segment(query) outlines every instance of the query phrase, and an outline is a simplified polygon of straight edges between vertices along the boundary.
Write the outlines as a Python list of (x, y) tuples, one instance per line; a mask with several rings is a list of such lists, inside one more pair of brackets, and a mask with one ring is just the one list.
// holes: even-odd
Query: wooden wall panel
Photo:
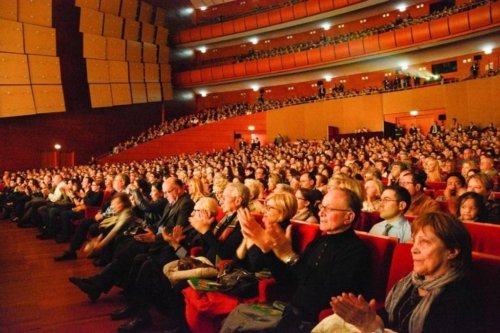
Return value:
[(31, 81), (32, 84), (61, 84), (61, 77), (60, 62), (58, 57), (45, 56), (33, 55), (28, 55), (29, 68)]
[(138, 0), (122, 0), (122, 3), (120, 12), (120, 16), (129, 19), (136, 20), (138, 12), (139, 5)]
[(380, 49), (385, 50), (391, 49), (396, 47), (394, 31), (387, 31), (389, 32), (385, 32), (378, 35), (379, 37)]
[(27, 56), (24, 54), (0, 53), (0, 84), (10, 85), (15, 84), (30, 84), (29, 70)]
[(430, 21), (430, 28), (431, 36), (433, 39), (447, 36), (449, 35), (449, 31), (448, 18), (444, 17), (439, 19), (433, 20)]
[(463, 13), (459, 13), (449, 16), (448, 19), (449, 25), (449, 29), (451, 34), (456, 34), (470, 30), (469, 29), (469, 23), (468, 12), (461, 12)]
[[(160, 64), (160, 81), (166, 83), (170, 83), (171, 81), (171, 66), (168, 64)], [(210, 68), (208, 68), (210, 71), (210, 79), (211, 77), (211, 72)]]
[(106, 59), (111, 60), (117, 60), (122, 61), (126, 60), (126, 40), (115, 38), (106, 38)]
[(144, 23), (148, 23), (148, 24), (152, 23), (152, 19), (153, 9), (152, 5), (149, 4), (143, 1), (140, 2), (139, 17), (139, 21)]
[(79, 31), (83, 33), (88, 33), (96, 35), (102, 35), (104, 22), (104, 13), (94, 10), (86, 8), (81, 8), (80, 13), (80, 18)]
[(0, 19), (4, 19), (13, 21), (17, 21), (18, 19), (18, 14), (17, 1), (0, 1)]
[(109, 75), (109, 82), (114, 83), (128, 83), (129, 81), (129, 73), (128, 62), (122, 61), (108, 61)]
[(492, 23), (490, 8), (488, 8), (493, 6), (484, 5), (486, 6), (481, 6), (473, 9), (469, 11), (469, 19), (470, 29), (474, 29), (488, 25)]
[(221, 23), (218, 23), (210, 25), (211, 29), (211, 36), (212, 38), (222, 36), (223, 34), (222, 28), (222, 24)]
[(127, 54), (126, 60), (130, 62), (142, 62), (142, 45), (140, 42), (132, 41), (128, 40), (127, 43), (126, 55)]
[(52, 0), (18, 0), (18, 20), (21, 22), (44, 26), (47, 27), (52, 27)]
[(158, 51), (158, 62), (161, 63), (169, 63), (170, 49), (168, 46), (160, 45), (159, 44)]
[(171, 84), (162, 83), (162, 90), (163, 100), (172, 100), (173, 98), (173, 89)]
[(118, 16), (120, 11), (121, 0), (102, 0), (100, 4), (100, 11), (105, 13), (115, 15), (113, 16)]
[(101, 36), (91, 34), (83, 33), (83, 57), (85, 58), (102, 59), (106, 59), (106, 38)]
[(147, 101), (150, 102), (157, 102), (162, 100), (162, 91), (160, 83), (146, 83), (147, 93)]
[(263, 12), (256, 15), (257, 23), (258, 28), (270, 26), (269, 25), (269, 19), (268, 12)]
[(130, 85), (127, 83), (120, 84), (114, 83), (112, 83), (111, 86), (112, 99), (113, 105), (127, 105), (132, 104), (132, 99)]
[(156, 13), (154, 21), (154, 24), (159, 27), (166, 27), (167, 25), (167, 12), (165, 9), (157, 7), (156, 9)]
[(125, 23), (123, 37), (124, 39), (133, 41), (137, 41), (139, 40), (140, 22), (130, 19), (125, 19)]
[(368, 36), (363, 38), (363, 41), (364, 49), (367, 54), (375, 52), (378, 52), (380, 49), (379, 40), (378, 35), (371, 35), (373, 36)]
[(64, 100), (62, 85), (33, 85), (32, 87), (36, 112), (39, 113), (46, 113), (63, 112), (66, 110)]
[(89, 84), (91, 103), (92, 108), (104, 107), (113, 105), (112, 98), (111, 89), (110, 84)]
[(24, 24), (24, 33), (25, 49), (25, 53), (30, 54), (36, 54), (43, 55), (56, 56), (56, 30), (53, 28), (44, 27), (35, 25), (28, 24)]
[(147, 43), (143, 43), (143, 54), (142, 59), (144, 63), (158, 63), (157, 55), (158, 53), (158, 46), (154, 44)]
[(416, 44), (417, 43), (429, 40), (430, 38), (429, 24), (430, 23), (426, 22), (424, 23), (418, 24), (411, 27), (413, 40)]
[(10, 117), (28, 115), (35, 114), (35, 109), (33, 97), (31, 87), (30, 85), (18, 85), (14, 86), (0, 85), (0, 117)]
[(144, 42), (150, 43), (154, 43), (155, 39), (156, 26), (146, 23), (142, 23), (141, 41)]
[(86, 59), (87, 75), (87, 81), (90, 83), (109, 83), (109, 70), (108, 61), (104, 60), (92, 59)]
[(104, 22), (103, 35), (107, 37), (120, 38), (122, 38), (122, 33), (123, 29), (124, 19), (118, 16), (116, 16), (112, 14), (105, 14), (104, 18)]
[(162, 45), (162, 46), (167, 45), (168, 41), (168, 29), (165, 28), (157, 25), (156, 30), (155, 44)]
[(75, 6), (83, 8), (87, 8), (95, 10), (99, 10), (100, 2), (100, 0), (75, 0)]
[(0, 52), (24, 53), (23, 27), (22, 23), (16, 22), (0, 19), (0, 36), (2, 36), (0, 39)]
[(395, 32), (396, 45), (399, 47), (413, 44), (412, 34), (411, 31), (411, 27), (407, 27), (400, 29), (396, 29)]
[(245, 16), (244, 20), (245, 20), (246, 31), (251, 30), (258, 28), (257, 27), (257, 19), (256, 15), (252, 15), (248, 16)]
[(144, 83), (131, 83), (132, 100), (134, 104), (143, 103), (147, 103), (146, 87)]
[(134, 82), (136, 83), (140, 82), (144, 82), (144, 64), (142, 63), (130, 62), (129, 65), (129, 74), (130, 82)]
[(146, 63), (144, 64), (145, 82), (159, 82), (160, 80), (160, 71), (159, 64)]

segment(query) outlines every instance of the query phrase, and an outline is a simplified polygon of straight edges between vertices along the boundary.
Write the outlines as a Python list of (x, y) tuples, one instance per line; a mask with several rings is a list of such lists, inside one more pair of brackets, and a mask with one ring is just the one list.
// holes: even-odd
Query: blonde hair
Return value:
[(188, 185), (192, 185), (193, 189), (193, 191), (190, 195), (191, 199), (195, 202), (196, 202), (200, 199), (206, 196), (206, 194), (204, 193), (202, 181), (198, 178), (194, 178), (189, 179), (188, 184)]
[(266, 205), (270, 200), (274, 200), (276, 206), (281, 212), (283, 216), (283, 220), (288, 220), (292, 218), (296, 214), (298, 207), (297, 199), (292, 193), (286, 192), (281, 192), (277, 193), (273, 193), (269, 195), (266, 199)]
[(252, 179), (247, 178), (246, 180), (245, 178), (244, 185), (249, 189), (250, 193), (250, 200), (254, 200), (254, 199), (258, 198), (261, 192), (260, 183), (258, 180)]
[(197, 201), (196, 206), (201, 210), (205, 210), (209, 212), (210, 216), (211, 217), (215, 217), (218, 213), (219, 207), (217, 202), (214, 198), (208, 197), (202, 197)]

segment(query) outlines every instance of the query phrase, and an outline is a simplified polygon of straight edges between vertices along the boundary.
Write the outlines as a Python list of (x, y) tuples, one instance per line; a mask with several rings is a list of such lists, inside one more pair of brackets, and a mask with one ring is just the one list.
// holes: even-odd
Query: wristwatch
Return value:
[(292, 266), (296, 264), (300, 257), (298, 254), (294, 253), (293, 253), (287, 257), (286, 258), (284, 262), (289, 266)]

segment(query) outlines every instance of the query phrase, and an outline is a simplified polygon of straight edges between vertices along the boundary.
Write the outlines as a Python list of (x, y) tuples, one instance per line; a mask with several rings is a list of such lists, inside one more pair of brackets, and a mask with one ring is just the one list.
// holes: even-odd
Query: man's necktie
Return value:
[(394, 226), (393, 225), (388, 223), (385, 226), (385, 228), (383, 234), (384, 236), (388, 236), (389, 234), (390, 229)]

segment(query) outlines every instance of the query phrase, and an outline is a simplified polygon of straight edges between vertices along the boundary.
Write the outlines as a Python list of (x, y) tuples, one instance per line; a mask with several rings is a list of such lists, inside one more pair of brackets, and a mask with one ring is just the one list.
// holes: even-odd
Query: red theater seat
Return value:
[(377, 212), (361, 212), (361, 213), (357, 221), (355, 222), (354, 227), (357, 230), (367, 232), (377, 223), (383, 220), (380, 216), (380, 213), (376, 211)]
[(500, 248), (499, 244), (500, 234), (500, 226), (488, 223), (470, 222), (464, 222), (465, 227), (466, 227), (470, 234), (472, 239), (472, 250), (488, 254), (500, 256)]
[(444, 190), (446, 187), (446, 182), (432, 182), (428, 181), (427, 183), (426, 181), (426, 186), (431, 189), (437, 190), (442, 189)]
[(413, 260), (411, 254), (411, 250), (412, 244), (406, 243), (398, 243), (395, 248), (393, 252), (392, 261), (388, 277), (386, 292), (388, 293), (395, 283), (408, 274), (413, 270)]

